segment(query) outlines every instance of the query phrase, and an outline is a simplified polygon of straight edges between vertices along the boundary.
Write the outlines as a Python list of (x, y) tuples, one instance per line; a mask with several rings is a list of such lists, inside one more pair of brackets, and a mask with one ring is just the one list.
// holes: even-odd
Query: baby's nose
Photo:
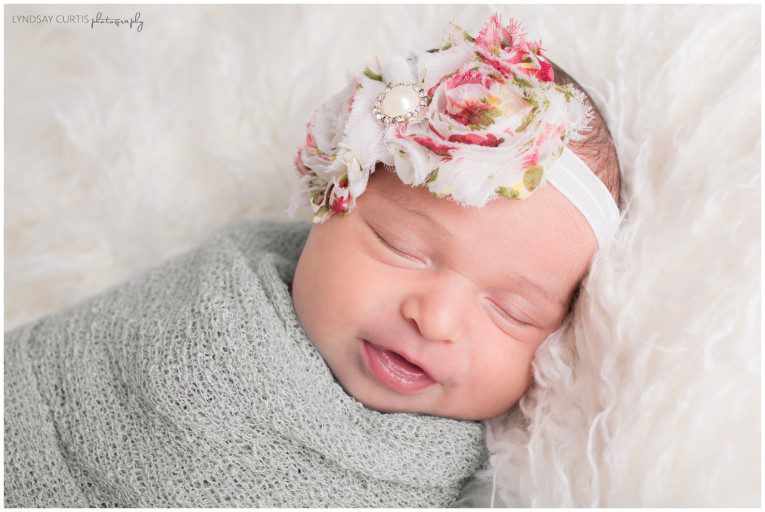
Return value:
[(469, 310), (472, 283), (461, 275), (452, 271), (445, 270), (439, 272), (435, 275), (411, 284), (411, 289), (402, 304), (402, 315), (408, 320), (413, 322), (423, 337), (435, 341), (442, 341), (450, 344), (458, 341), (463, 338), (465, 322), (465, 316)]

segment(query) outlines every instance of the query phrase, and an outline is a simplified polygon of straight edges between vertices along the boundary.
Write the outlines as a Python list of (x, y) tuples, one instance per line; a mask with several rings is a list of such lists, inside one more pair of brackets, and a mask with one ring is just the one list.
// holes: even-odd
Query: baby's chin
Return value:
[(439, 410), (438, 404), (438, 395), (441, 391), (440, 384), (416, 394), (410, 395), (403, 395), (390, 390), (368, 377), (362, 378), (343, 386), (347, 393), (369, 409), (385, 413), (418, 413), (457, 419), (446, 411)]
[(366, 386), (362, 384), (352, 393), (346, 388), (346, 392), (369, 409), (385, 413), (407, 413), (424, 414), (457, 420), (484, 421), (507, 411), (509, 409), (503, 408), (495, 413), (489, 414), (473, 411), (468, 408), (461, 410), (443, 404), (438, 395), (439, 391), (434, 389), (426, 391), (421, 395), (415, 395), (390, 397), (380, 391), (374, 385)]

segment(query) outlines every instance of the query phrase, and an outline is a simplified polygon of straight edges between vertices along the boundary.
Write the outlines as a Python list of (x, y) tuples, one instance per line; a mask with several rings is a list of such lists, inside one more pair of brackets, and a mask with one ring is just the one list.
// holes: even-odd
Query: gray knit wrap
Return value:
[(463, 484), (487, 459), (483, 424), (411, 413), (382, 413), (367, 408), (345, 392), (303, 330), (294, 311), (288, 287), (311, 225), (307, 222), (237, 221), (224, 226), (200, 245), (72, 307), (5, 333), (5, 505), (31, 507), (225, 507), (229, 506), (320, 507), (442, 507), (454, 503)]

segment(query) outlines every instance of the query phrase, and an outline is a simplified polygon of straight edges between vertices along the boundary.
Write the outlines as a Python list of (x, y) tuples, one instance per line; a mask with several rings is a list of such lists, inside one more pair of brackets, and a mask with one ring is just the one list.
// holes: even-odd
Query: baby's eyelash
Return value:
[(518, 319), (511, 315), (501, 307), (496, 304), (492, 302), (493, 306), (504, 316), (513, 322), (519, 324), (523, 327), (532, 327), (532, 325), (528, 323), (522, 321)]
[(390, 250), (399, 255), (407, 259), (415, 261), (421, 261), (419, 259), (408, 254), (396, 248), (389, 243), (385, 240), (375, 231), (373, 231), (377, 239), (385, 246)]

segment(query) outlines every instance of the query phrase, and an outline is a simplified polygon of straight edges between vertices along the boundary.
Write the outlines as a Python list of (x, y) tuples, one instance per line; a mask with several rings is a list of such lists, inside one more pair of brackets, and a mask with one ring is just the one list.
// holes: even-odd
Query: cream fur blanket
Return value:
[[(708, 506), (760, 504), (760, 51), (759, 6), (160, 6), (10, 6), (6, 6), (5, 330), (76, 302), (198, 243), (223, 222), (238, 218), (282, 217), (294, 179), (291, 165), (307, 119), (317, 102), (343, 87), (348, 71), (361, 69), (370, 56), (435, 44), (449, 18), (475, 31), (494, 9), (524, 20), (529, 32), (541, 37), (550, 57), (580, 81), (601, 108), (615, 138), (623, 171), (629, 218), (611, 252), (595, 263), (569, 328), (561, 338), (550, 338), (540, 349), (534, 365), (538, 383), (511, 416), (489, 421), (490, 475), (497, 470), (495, 506)], [(128, 18), (140, 9), (143, 31), (108, 25), (13, 23), (13, 15), (97, 14)]]

